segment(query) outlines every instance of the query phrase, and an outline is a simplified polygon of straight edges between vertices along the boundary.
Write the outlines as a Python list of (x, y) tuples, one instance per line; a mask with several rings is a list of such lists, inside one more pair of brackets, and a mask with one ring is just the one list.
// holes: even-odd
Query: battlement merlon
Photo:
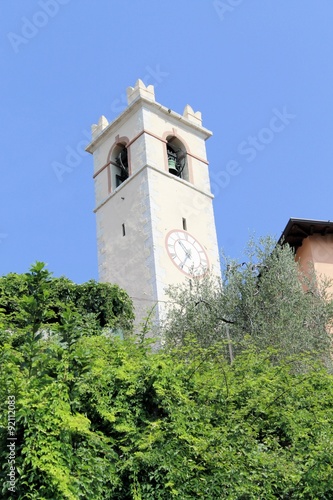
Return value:
[(155, 92), (154, 87), (155, 86), (151, 85), (146, 86), (141, 79), (138, 79), (134, 87), (128, 87), (126, 93), (127, 91), (127, 99), (128, 105), (131, 105), (134, 101), (140, 97), (150, 100), (155, 102)]
[(127, 87), (127, 96), (128, 106), (119, 116), (109, 123), (105, 116), (101, 116), (97, 124), (93, 124), (91, 127), (92, 133), (92, 142), (87, 146), (86, 151), (90, 153), (93, 153), (103, 136), (118, 123), (129, 113), (133, 110), (134, 111), (142, 102), (149, 105), (154, 108), (159, 110), (164, 114), (168, 116), (168, 119), (172, 118), (185, 124), (195, 129), (202, 134), (205, 140), (212, 136), (212, 132), (202, 126), (202, 116), (200, 111), (194, 112), (193, 108), (187, 104), (182, 115), (171, 110), (160, 104), (155, 101), (154, 85), (150, 85), (146, 86), (139, 78), (134, 87)]

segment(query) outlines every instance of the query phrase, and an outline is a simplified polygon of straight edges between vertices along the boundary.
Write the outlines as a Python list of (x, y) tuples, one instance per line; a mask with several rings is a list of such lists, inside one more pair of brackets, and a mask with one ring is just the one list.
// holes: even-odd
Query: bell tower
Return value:
[(137, 322), (141, 321), (155, 305), (157, 321), (162, 318), (166, 300), (165, 287), (171, 284), (179, 284), (188, 278), (199, 279), (208, 269), (220, 276), (219, 255), (210, 187), (205, 141), (213, 134), (202, 126), (201, 114), (187, 105), (182, 116), (155, 101), (154, 87), (138, 80), (135, 86), (127, 89), (128, 107), (110, 124), (103, 115), (97, 125), (92, 125), (92, 141), (86, 150), (94, 156), (94, 171), (97, 229), (99, 281), (116, 283), (127, 291), (134, 303)]

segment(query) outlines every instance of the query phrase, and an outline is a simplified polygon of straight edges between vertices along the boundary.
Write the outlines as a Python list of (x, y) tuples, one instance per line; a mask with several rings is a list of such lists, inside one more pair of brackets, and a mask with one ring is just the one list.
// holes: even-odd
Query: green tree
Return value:
[(209, 346), (220, 340), (226, 340), (226, 354), (229, 359), (246, 347), (248, 340), (260, 350), (269, 347), (275, 347), (281, 356), (312, 352), (329, 363), (332, 343), (329, 327), (332, 321), (332, 301), (328, 296), (328, 283), (319, 282), (314, 273), (304, 274), (300, 272), (299, 265), (295, 262), (293, 253), (289, 246), (276, 246), (271, 239), (267, 238), (255, 243), (251, 241), (247, 251), (248, 260), (245, 264), (226, 259), (223, 267), (221, 283), (209, 275), (201, 280), (193, 279), (182, 287), (170, 287), (169, 292), (171, 306), (162, 332), (167, 346), (184, 345), (187, 336), (194, 336), (201, 346)]
[[(91, 282), (78, 286), (64, 278), (54, 279), (41, 262), (37, 262), (26, 275), (11, 274), (0, 279), (1, 321), (0, 348), (0, 392), (2, 404), (1, 410), (0, 449), (1, 464), (5, 464), (7, 452), (8, 433), (5, 406), (8, 396), (15, 398), (16, 410), (16, 464), (19, 477), (16, 492), (19, 498), (92, 498), (96, 492), (101, 492), (104, 487), (105, 473), (112, 478), (112, 450), (108, 445), (108, 439), (102, 434), (91, 432), (89, 418), (77, 411), (75, 384), (80, 372), (81, 362), (75, 353), (80, 340), (94, 336), (98, 338), (112, 338), (112, 332), (120, 327), (130, 335), (133, 316), (131, 302), (126, 294), (116, 286)], [(1, 472), (3, 494), (9, 496), (5, 465)]]
[[(63, 312), (68, 309), (79, 314), (83, 320), (98, 330), (105, 328), (113, 329), (120, 328), (126, 333), (131, 333), (134, 316), (132, 302), (124, 290), (117, 285), (105, 283), (98, 283), (92, 280), (82, 284), (76, 284), (64, 277), (54, 278), (51, 273), (46, 270), (43, 263), (37, 262), (32, 267), (30, 272), (21, 275), (13, 273), (0, 277), (0, 301), (4, 324), (5, 328), (23, 330), (27, 325), (27, 308), (29, 321), (35, 321), (39, 328), (51, 330), (61, 323)], [(32, 307), (39, 307), (39, 311), (32, 312)], [(36, 314), (32, 320), (32, 314)]]
[[(215, 341), (207, 345), (187, 334), (182, 346), (153, 353), (151, 340), (128, 338), (123, 340), (114, 335), (108, 326), (101, 326), (91, 310), (85, 314), (74, 301), (59, 302), (56, 309), (50, 298), (54, 292), (53, 279), (39, 263), (24, 279), (29, 281), (14, 312), (0, 313), (1, 334), (0, 341), (0, 477), (2, 498), (50, 500), (76, 499), (109, 500), (159, 500), (203, 498), (208, 500), (225, 499), (325, 499), (333, 497), (333, 457), (331, 451), (333, 443), (333, 379), (323, 365), (305, 354), (280, 357), (278, 351), (249, 345), (240, 351), (231, 365), (226, 358), (225, 351), (228, 341)], [(8, 489), (8, 395), (15, 397), (16, 413), (15, 442), (17, 482), (14, 496)], [(31, 293), (35, 301), (26, 299)]]

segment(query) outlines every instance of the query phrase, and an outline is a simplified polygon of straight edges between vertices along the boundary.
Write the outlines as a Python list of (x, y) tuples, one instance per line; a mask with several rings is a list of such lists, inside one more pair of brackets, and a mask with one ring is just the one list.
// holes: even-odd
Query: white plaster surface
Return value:
[[(168, 232), (174, 229), (183, 229), (182, 222), (186, 218), (187, 231), (199, 241), (207, 253), (211, 270), (220, 275), (219, 257), (206, 154), (205, 140), (212, 134), (201, 126), (201, 114), (190, 107), (185, 107), (185, 117), (170, 111), (153, 100), (153, 89), (144, 90), (140, 83), (140, 88), (135, 87), (128, 91), (130, 106), (109, 125), (103, 118), (103, 130), (97, 137), (95, 129), (93, 141), (87, 149), (94, 157), (95, 187), (99, 277), (101, 281), (118, 283), (133, 298), (139, 323), (153, 306), (157, 304), (157, 318), (163, 315), (166, 285), (183, 283), (188, 276), (178, 269), (169, 257), (165, 243)], [(128, 148), (130, 161), (131, 175), (122, 185), (109, 191), (108, 176), (110, 153), (118, 138), (126, 137), (130, 144)], [(188, 166), (192, 172), (192, 184), (168, 173), (165, 137), (175, 135), (186, 146), (188, 154)], [(127, 232), (123, 237), (122, 224)], [(151, 99), (145, 99), (148, 91)]]

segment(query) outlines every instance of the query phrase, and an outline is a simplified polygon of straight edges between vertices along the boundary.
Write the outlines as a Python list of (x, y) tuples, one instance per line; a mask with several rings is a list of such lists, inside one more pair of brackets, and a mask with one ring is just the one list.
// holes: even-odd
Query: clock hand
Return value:
[(180, 245), (184, 251), (186, 256), (189, 258), (191, 257), (191, 251), (186, 248), (184, 244), (180, 241), (179, 242)]
[(180, 265), (180, 266), (183, 270), (184, 264), (185, 266), (186, 261), (189, 257), (187, 254), (184, 260)]
[(179, 244), (186, 253), (187, 251), (187, 250), (183, 243), (180, 241), (179, 240)]

